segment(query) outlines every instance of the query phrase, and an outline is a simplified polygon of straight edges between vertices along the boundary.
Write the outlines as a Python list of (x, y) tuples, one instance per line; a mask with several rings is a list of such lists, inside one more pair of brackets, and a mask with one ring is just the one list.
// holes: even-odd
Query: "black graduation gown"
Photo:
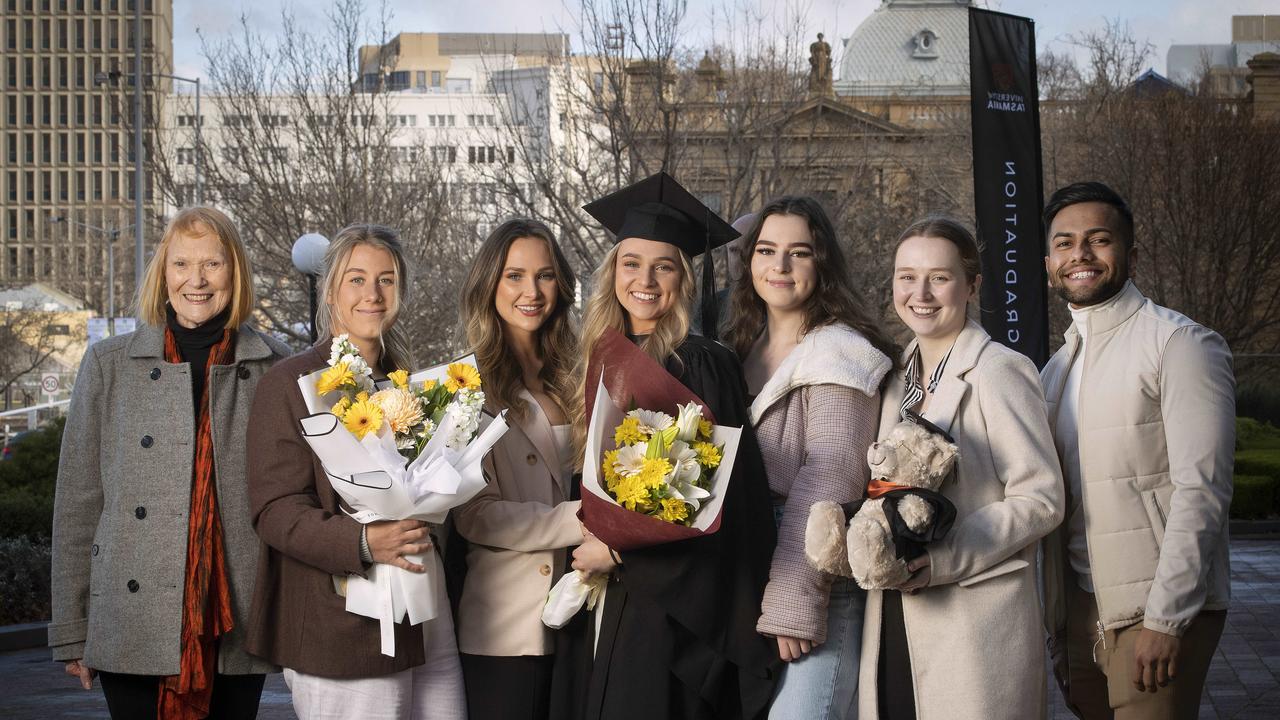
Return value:
[(757, 718), (766, 716), (780, 666), (775, 642), (755, 632), (776, 535), (764, 465), (747, 410), (745, 384), (737, 358), (728, 348), (698, 336), (690, 336), (667, 364), (668, 371), (706, 403), (718, 424), (744, 427), (718, 533), (621, 554), (622, 563), (607, 591), (596, 653), (593, 661), (591, 615), (584, 611), (557, 636), (551, 717), (592, 720), (657, 720)]

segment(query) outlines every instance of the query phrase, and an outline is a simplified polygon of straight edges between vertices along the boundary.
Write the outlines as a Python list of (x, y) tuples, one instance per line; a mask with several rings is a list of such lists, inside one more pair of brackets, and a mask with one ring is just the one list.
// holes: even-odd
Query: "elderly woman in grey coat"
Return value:
[(776, 639), (780, 659), (786, 663), (770, 712), (770, 718), (841, 719), (851, 711), (857, 688), (864, 594), (850, 579), (834, 579), (810, 567), (804, 556), (804, 533), (810, 507), (817, 501), (849, 502), (862, 496), (870, 475), (864, 456), (875, 436), (881, 383), (898, 351), (872, 318), (851, 279), (832, 225), (819, 204), (810, 197), (788, 196), (773, 201), (762, 209), (742, 242), (729, 338), (744, 361), (748, 390), (755, 396), (750, 411), (765, 462), (779, 529), (757, 630)]
[(48, 631), (53, 657), (88, 690), (99, 675), (110, 713), (115, 718), (254, 717), (269, 664), (248, 655), (242, 645), (260, 545), (250, 523), (246, 482), (245, 428), (257, 380), (289, 349), (247, 325), (254, 303), (250, 265), (236, 228), (224, 214), (207, 206), (182, 210), (169, 225), (147, 269), (136, 303), (142, 324), (135, 332), (103, 340), (86, 350), (73, 392), (60, 457), (54, 515), (51, 622)]

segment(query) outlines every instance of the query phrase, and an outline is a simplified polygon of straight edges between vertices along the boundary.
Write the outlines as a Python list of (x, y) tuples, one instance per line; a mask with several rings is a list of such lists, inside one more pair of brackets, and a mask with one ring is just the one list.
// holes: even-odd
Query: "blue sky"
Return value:
[[(1035, 18), (1039, 46), (1072, 52), (1069, 36), (1102, 26), (1106, 18), (1127, 21), (1138, 38), (1150, 41), (1155, 47), (1151, 65), (1162, 73), (1169, 44), (1229, 43), (1231, 15), (1280, 13), (1277, 0), (979, 0), (979, 6)], [(572, 34), (578, 0), (482, 0), (467, 2), (452, 0), (386, 0), (393, 17), (392, 32), (551, 32), (563, 29)], [(309, 24), (322, 24), (328, 0), (223, 0), (218, 2), (174, 0), (174, 35), (175, 71), (181, 75), (204, 75), (205, 63), (197, 30), (207, 39), (220, 39), (236, 31), (241, 14), (246, 16), (257, 30), (268, 33), (279, 26), (281, 8), (288, 5), (299, 19)], [(723, 8), (748, 4), (767, 17), (764, 27), (803, 12), (808, 37), (823, 31), (829, 40), (846, 37), (880, 4), (880, 0), (689, 0), (684, 40), (691, 46), (707, 45), (724, 21), (712, 22), (716, 13), (723, 19)], [(379, 3), (371, 0), (368, 12), (376, 16)]]

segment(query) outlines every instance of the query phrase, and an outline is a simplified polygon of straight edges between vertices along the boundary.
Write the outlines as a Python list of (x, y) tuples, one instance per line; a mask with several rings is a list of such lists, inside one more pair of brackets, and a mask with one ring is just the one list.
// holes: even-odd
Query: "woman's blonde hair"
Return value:
[(332, 336), (336, 318), (332, 298), (337, 292), (352, 252), (358, 245), (366, 245), (387, 251), (393, 258), (396, 291), (388, 303), (387, 314), (380, 339), (382, 353), (380, 364), (384, 370), (391, 371), (397, 369), (412, 370), (408, 340), (404, 332), (396, 323), (401, 309), (409, 297), (409, 267), (398, 233), (389, 227), (375, 224), (353, 224), (339, 231), (326, 250), (324, 258), (324, 268), (319, 285), (323, 307), (317, 314), (316, 322), (320, 337)]
[[(629, 332), (626, 313), (617, 297), (615, 289), (617, 260), (621, 243), (614, 245), (592, 276), (592, 292), (586, 304), (577, 375), (577, 385), (582, 391), (576, 396), (573, 417), (576, 448), (585, 447), (586, 428), (585, 407), (585, 393), (595, 388), (587, 388), (587, 366), (595, 345), (609, 327), (624, 334)], [(680, 259), (681, 275), (676, 301), (669, 312), (658, 320), (655, 329), (639, 344), (642, 350), (660, 364), (664, 364), (685, 340), (690, 332), (692, 307), (697, 294), (697, 285), (691, 260), (681, 249), (678, 253)]]
[(556, 278), (555, 307), (537, 332), (535, 343), (542, 366), (538, 375), (546, 391), (566, 415), (571, 414), (577, 389), (573, 374), (578, 357), (578, 335), (572, 315), (575, 297), (576, 279), (552, 232), (545, 224), (532, 219), (516, 218), (504, 222), (489, 235), (475, 255), (460, 295), (460, 314), (467, 343), (475, 354), (484, 379), (484, 388), (488, 399), (496, 408), (507, 408), (515, 419), (524, 419), (527, 405), (518, 395), (522, 384), (522, 373), (509, 348), (504, 325), (496, 310), (495, 296), (506, 266), (507, 255), (513, 243), (520, 238), (535, 238), (546, 244)]
[(134, 300), (134, 312), (143, 322), (155, 326), (163, 326), (166, 322), (166, 308), (168, 297), (165, 275), (168, 250), (173, 239), (178, 235), (197, 237), (213, 234), (220, 242), (232, 271), (232, 295), (229, 303), (230, 313), (226, 326), (233, 329), (248, 321), (255, 307), (255, 298), (251, 266), (238, 230), (229, 217), (213, 207), (196, 206), (180, 210), (167, 226), (160, 243), (146, 266), (143, 281)]

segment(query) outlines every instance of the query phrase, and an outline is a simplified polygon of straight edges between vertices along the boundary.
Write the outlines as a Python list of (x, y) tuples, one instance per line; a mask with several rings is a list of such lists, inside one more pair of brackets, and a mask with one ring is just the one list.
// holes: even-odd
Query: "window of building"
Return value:
[(12, 50), (17, 50), (17, 38), (18, 34), (17, 29), (17, 21), (14, 19), (10, 19), (6, 21), (6, 27), (7, 49)]
[(443, 164), (449, 164), (456, 163), (457, 155), (457, 148), (453, 146), (438, 145), (431, 148), (431, 158), (434, 163)]
[(52, 98), (48, 95), (41, 96), (41, 113), (42, 123), (44, 126), (48, 126), (52, 125)]
[(410, 75), (409, 71), (396, 71), (391, 73), (388, 78), (388, 84), (387, 89), (393, 91), (407, 90), (410, 86)]
[(262, 115), (260, 119), (263, 127), (285, 127), (289, 125), (289, 119), (287, 115), (281, 114), (275, 115), (271, 114)]
[(24, 174), (24, 179), (25, 199), (28, 201), (34, 201), (35, 197), (35, 176), (34, 172), (29, 171)]
[(485, 164), (494, 163), (497, 156), (496, 148), (492, 146), (468, 146), (468, 162), (471, 164)]
[(437, 88), (441, 87), (443, 80), (441, 71), (431, 71), (431, 87)]
[(415, 87), (426, 87), (426, 78), (427, 76), (426, 71), (416, 71), (415, 76)]

